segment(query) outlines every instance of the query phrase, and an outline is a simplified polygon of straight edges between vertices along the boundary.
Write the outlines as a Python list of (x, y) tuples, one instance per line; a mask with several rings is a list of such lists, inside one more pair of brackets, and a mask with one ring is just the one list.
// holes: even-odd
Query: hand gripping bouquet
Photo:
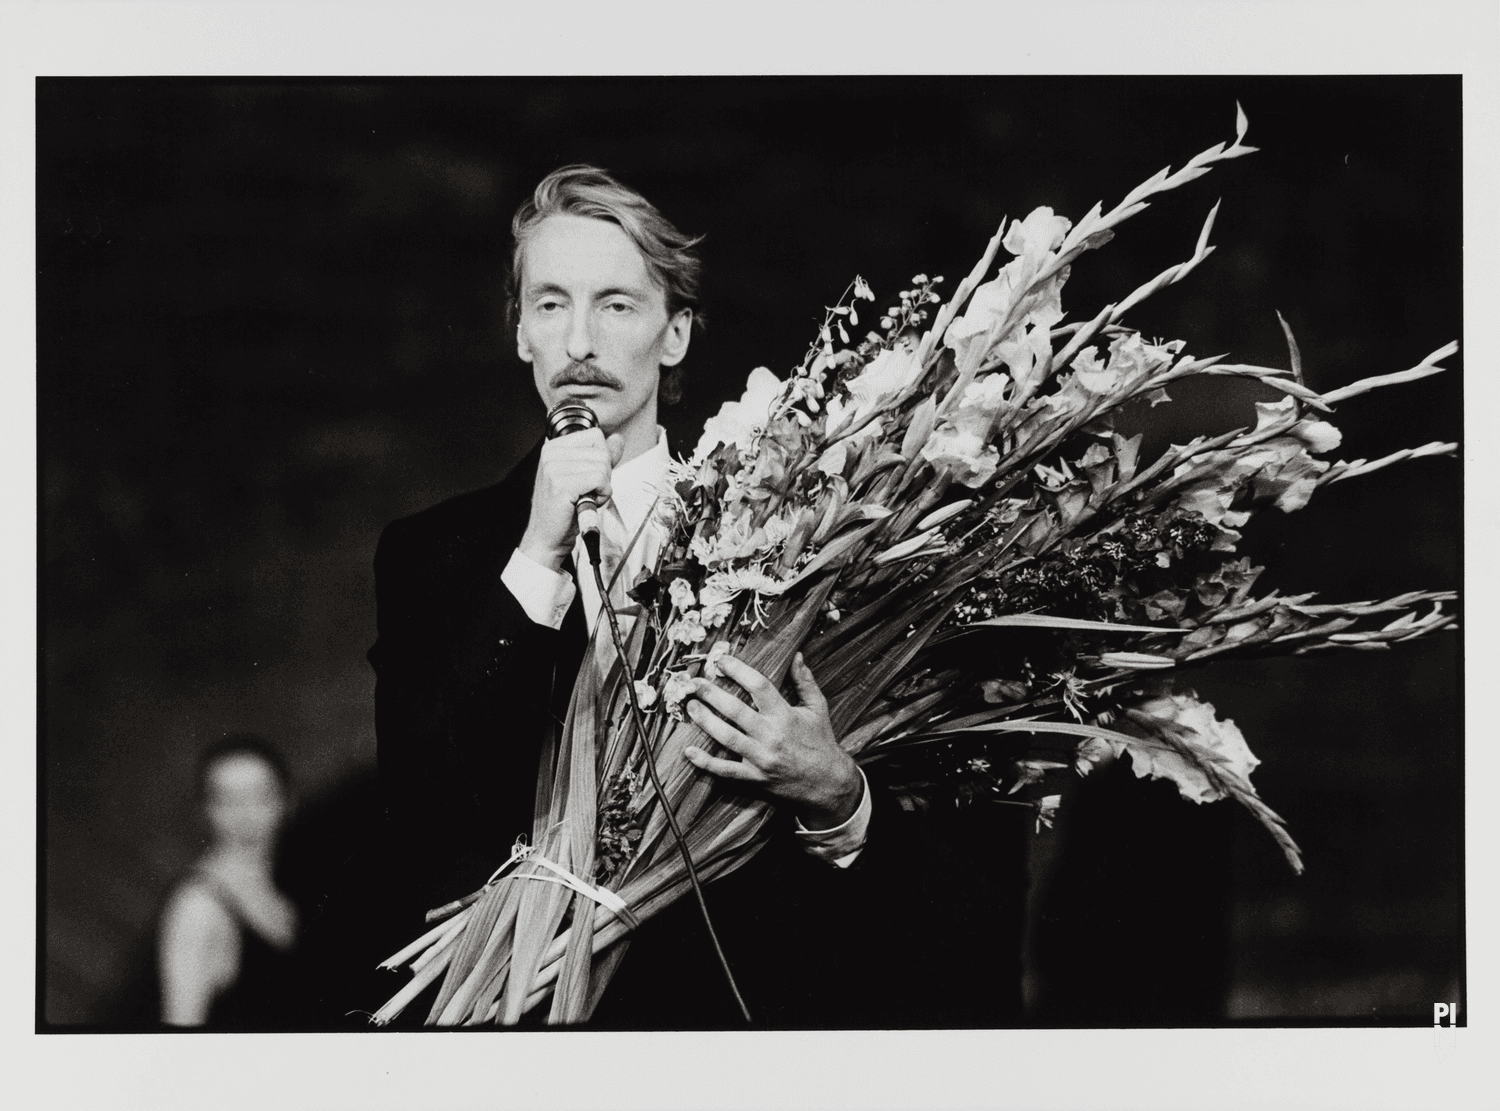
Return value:
[[(1156, 196), (1196, 180), (1218, 162), (1251, 153), (1240, 110), (1236, 137), (1142, 183), (1106, 214), (1097, 205), (1075, 224), (1044, 207), (997, 230), (982, 258), (946, 303), (924, 274), (860, 343), (849, 339), (873, 293), (860, 278), (826, 316), (817, 341), (786, 380), (757, 368), (742, 396), (709, 421), (690, 460), (675, 464), (653, 514), (669, 537), (656, 568), (634, 587), (624, 659), (608, 649), (587, 654), (561, 735), (542, 759), (533, 829), (481, 891), (431, 913), (434, 929), (385, 963), (416, 975), (376, 1016), (386, 1022), (441, 976), (429, 1024), (512, 1024), (545, 1003), (550, 1023), (586, 1021), (628, 948), (631, 929), (690, 891), (688, 872), (669, 828), (668, 807), (704, 882), (744, 865), (770, 836), (774, 807), (696, 769), (682, 755), (686, 745), (722, 752), (681, 710), (692, 677), (704, 676), (741, 695), (716, 664), (730, 652), (779, 685), (800, 650), (823, 690), (842, 746), (912, 807), (935, 785), (1035, 809), (1038, 824), (1049, 824), (1059, 799), (1045, 781), (1127, 755), (1136, 775), (1169, 779), (1194, 802), (1234, 798), (1263, 824), (1299, 873), (1299, 848), (1249, 780), (1258, 762), (1237, 727), (1174, 680), (1174, 673), (1224, 655), (1379, 649), (1455, 626), (1450, 593), (1414, 592), (1383, 600), (1314, 604), (1312, 595), (1256, 594), (1258, 568), (1234, 554), (1241, 529), (1259, 509), (1301, 510), (1320, 486), (1367, 474), (1404, 459), (1454, 453), (1456, 444), (1432, 443), (1371, 460), (1327, 461), (1341, 434), (1326, 418), (1337, 404), (1380, 387), (1436, 375), (1453, 342), (1413, 366), (1319, 394), (1303, 384), (1298, 349), (1288, 328), (1289, 371), (1189, 356), (1182, 342), (1150, 343), (1122, 322), (1130, 309), (1207, 259), (1215, 205), (1190, 257), (1082, 323), (1062, 324), (1061, 293), (1072, 265)], [(1167, 402), (1172, 383), (1190, 377), (1249, 376), (1282, 394), (1256, 406), (1256, 423), (1140, 458), (1141, 437), (1116, 433), (1111, 416), (1129, 401)]]

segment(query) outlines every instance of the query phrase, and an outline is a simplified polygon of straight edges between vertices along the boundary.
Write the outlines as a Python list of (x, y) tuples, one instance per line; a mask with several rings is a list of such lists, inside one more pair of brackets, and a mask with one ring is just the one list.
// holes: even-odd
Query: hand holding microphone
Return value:
[(529, 559), (560, 572), (581, 530), (597, 532), (597, 510), (611, 496), (610, 473), (623, 454), (623, 440), (617, 435), (606, 438), (593, 413), (585, 405), (561, 404), (548, 415), (548, 439), (543, 445), (534, 486), (528, 525), (519, 548)]

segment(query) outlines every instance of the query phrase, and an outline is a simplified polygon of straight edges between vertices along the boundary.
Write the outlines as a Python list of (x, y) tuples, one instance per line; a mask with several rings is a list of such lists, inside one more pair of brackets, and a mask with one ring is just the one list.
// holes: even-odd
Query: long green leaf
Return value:
[(448, 965), (447, 975), (428, 1016), (428, 1023), (437, 1022), (454, 996), (474, 972), (504, 915), (505, 923), (513, 923), (518, 894), (509, 881), (502, 881), (488, 890), (474, 906), (461, 937), (453, 947), (454, 955)]
[(1040, 628), (1060, 630), (1114, 632), (1128, 632), (1158, 634), (1181, 634), (1193, 631), (1187, 628), (1131, 625), (1108, 622), (1052, 616), (1043, 614), (1026, 613), (1001, 616), (965, 625), (954, 631), (959, 632), (987, 627), (1008, 628)]
[(833, 539), (792, 579), (786, 585), (786, 589), (799, 585), (826, 569), (831, 570), (841, 566), (841, 560), (859, 546), (870, 533), (882, 526), (884, 520), (874, 520), (859, 526)]
[[(511, 972), (501, 999), (500, 1020), (504, 1025), (514, 1025), (520, 1019), (542, 956), (553, 938), (574, 895), (572, 889), (549, 882), (524, 882), (522, 878), (526, 874), (549, 875), (545, 870), (528, 862), (518, 868), (518, 878), (514, 882), (522, 885), (511, 957)], [(564, 839), (557, 833), (541, 842), (540, 851), (565, 868), (569, 867)]]
[(879, 657), (861, 678), (830, 703), (829, 714), (835, 735), (843, 735), (927, 643), (931, 636), (950, 612), (956, 600), (955, 596), (940, 603), (926, 621), (895, 648)]

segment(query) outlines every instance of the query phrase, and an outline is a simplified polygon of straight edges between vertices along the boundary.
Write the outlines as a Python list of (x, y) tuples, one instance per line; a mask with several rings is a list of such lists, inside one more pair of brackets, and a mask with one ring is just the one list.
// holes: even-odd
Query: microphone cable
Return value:
[[(600, 599), (600, 606), (608, 625), (620, 665), (634, 725), (646, 754), (647, 771), (682, 859), (705, 926), (728, 985), (746, 1022), (753, 1025), (753, 1018), (740, 992), (712, 922), (702, 891), (696, 868), (675, 814), (667, 799), (656, 766), (655, 753), (651, 751), (642, 713), (638, 701), (623, 639), (602, 571), (596, 498), (584, 497), (576, 505), (580, 533), (586, 549)], [(573, 403), (558, 406), (548, 414), (548, 439), (598, 426), (597, 417), (587, 405)]]
[(747, 1023), (753, 1023), (753, 1018), (739, 990), (717, 935), (704, 899), (695, 866), (674, 812), (664, 792), (656, 767), (656, 758), (647, 741), (647, 735), (616, 614), (610, 601), (603, 578), (598, 551), (597, 533), (595, 542), (589, 549), (590, 560), (601, 601), (601, 609), (606, 617), (623, 674), (623, 680), (637, 733), (646, 751), (646, 765), (652, 785), (658, 797), (685, 866), (702, 918), (729, 987)]

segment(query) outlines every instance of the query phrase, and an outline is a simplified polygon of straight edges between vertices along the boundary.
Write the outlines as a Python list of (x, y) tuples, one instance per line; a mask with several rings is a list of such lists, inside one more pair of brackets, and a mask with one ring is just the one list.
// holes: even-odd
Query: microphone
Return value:
[[(596, 414), (585, 404), (574, 402), (563, 402), (548, 413), (546, 439), (553, 439), (599, 426)], [(600, 564), (599, 517), (598, 513), (599, 499), (594, 494), (585, 494), (574, 504), (577, 526), (592, 564), (597, 568)]]

